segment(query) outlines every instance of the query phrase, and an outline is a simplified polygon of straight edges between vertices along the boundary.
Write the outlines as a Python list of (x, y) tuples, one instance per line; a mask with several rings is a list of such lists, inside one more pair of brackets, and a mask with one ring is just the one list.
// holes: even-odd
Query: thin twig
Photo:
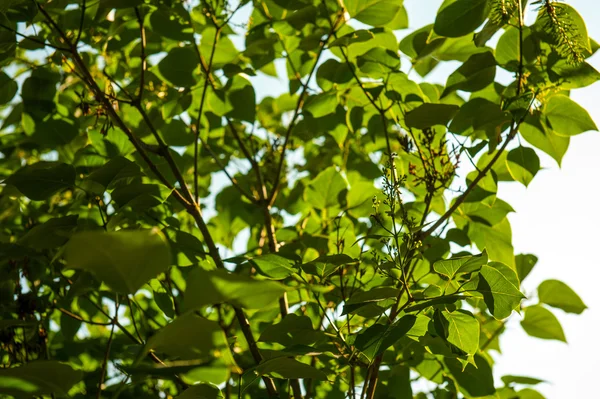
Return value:
[(80, 8), (81, 8), (81, 12), (79, 28), (77, 36), (75, 41), (74, 46), (77, 47), (80, 40), (83, 29), (85, 14), (87, 5), (86, 4), (86, 0), (82, 0)]
[(34, 37), (28, 36), (21, 33), (16, 30), (9, 27), (5, 25), (0, 23), (0, 27), (13, 33), (20, 37), (24, 38), (25, 39), (39, 44), (45, 46), (47, 46), (56, 50), (62, 51), (65, 52), (69, 52), (72, 50), (69, 48), (57, 46), (38, 39)]
[(117, 295), (115, 299), (115, 315), (112, 320), (112, 326), (111, 330), (106, 347), (103, 361), (100, 374), (100, 378), (98, 384), (98, 388), (96, 398), (100, 399), (103, 388), (104, 380), (105, 376), (111, 348), (115, 330), (115, 326), (118, 321), (118, 310), (120, 305), (118, 295)]

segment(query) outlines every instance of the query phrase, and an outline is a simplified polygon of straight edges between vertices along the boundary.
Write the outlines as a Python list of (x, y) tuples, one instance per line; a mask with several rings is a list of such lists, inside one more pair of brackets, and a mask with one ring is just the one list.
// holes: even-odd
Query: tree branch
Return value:
[(71, 48), (56, 46), (51, 44), (33, 37), (25, 35), (21, 33), (16, 30), (9, 27), (5, 25), (0, 23), (0, 27), (6, 30), (16, 34), (16, 35), (25, 39), (39, 44), (45, 46), (47, 46), (56, 50), (59, 50), (65, 52), (71, 52)]

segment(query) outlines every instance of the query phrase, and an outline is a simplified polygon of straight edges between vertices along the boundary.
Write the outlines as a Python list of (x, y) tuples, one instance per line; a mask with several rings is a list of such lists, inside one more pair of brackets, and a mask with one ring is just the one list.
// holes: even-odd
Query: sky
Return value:
[[(505, 374), (533, 376), (550, 382), (535, 387), (549, 399), (580, 398), (598, 397), (598, 373), (600, 369), (600, 345), (596, 342), (600, 325), (600, 264), (596, 251), (600, 246), (600, 211), (597, 207), (600, 194), (600, 132), (590, 132), (574, 137), (560, 167), (547, 155), (539, 153), (543, 168), (526, 190), (519, 182), (500, 183), (498, 196), (512, 205), (516, 212), (509, 215), (512, 228), (515, 253), (532, 253), (539, 257), (539, 262), (521, 286), (531, 301), (535, 301), (534, 295), (538, 284), (547, 279), (557, 279), (566, 283), (579, 294), (589, 308), (581, 315), (571, 315), (556, 309), (552, 309), (562, 323), (568, 343), (533, 338), (528, 336), (519, 325), (522, 316), (514, 313), (501, 340), (502, 356), (496, 356), (495, 371), (498, 377)], [(432, 22), (441, 0), (404, 0), (408, 10), (410, 29), (418, 28)], [(569, 4), (576, 8), (586, 21), (590, 37), (600, 40), (600, 11), (597, 0), (569, 0)], [(600, 125), (600, 83), (573, 92), (572, 98), (589, 111), (596, 124)], [(600, 55), (597, 54), (588, 60), (595, 68), (600, 70)], [(529, 21), (536, 13), (529, 7)]]

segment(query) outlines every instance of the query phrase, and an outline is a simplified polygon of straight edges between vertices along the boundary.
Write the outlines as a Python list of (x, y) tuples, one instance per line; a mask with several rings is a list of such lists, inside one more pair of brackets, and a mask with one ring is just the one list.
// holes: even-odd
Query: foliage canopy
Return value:
[[(514, 254), (508, 215), (514, 209), (496, 195), (500, 181), (529, 185), (540, 169), (539, 149), (561, 163), (571, 136), (597, 129), (588, 112), (570, 98), (570, 91), (596, 82), (600, 74), (585, 60), (599, 48), (588, 36), (583, 18), (568, 4), (547, 0), (445, 0), (431, 24), (404, 35), (409, 18), (401, 0), (188, 0), (3, 0), (0, 5), (0, 273), (0, 395), (20, 397), (205, 398), (234, 397), (349, 398), (542, 398), (532, 387), (542, 381), (528, 376), (502, 376), (503, 386), (494, 385), (492, 351), (500, 351), (499, 339), (513, 310), (523, 313), (522, 328), (533, 337), (567, 341), (553, 309), (579, 314), (587, 308), (575, 292), (559, 280), (545, 280), (526, 302), (520, 285), (538, 261), (533, 254)], [(427, 80), (432, 69), (447, 62), (457, 67), (442, 85)], [(534, 23), (525, 25), (525, 13), (538, 13)]]

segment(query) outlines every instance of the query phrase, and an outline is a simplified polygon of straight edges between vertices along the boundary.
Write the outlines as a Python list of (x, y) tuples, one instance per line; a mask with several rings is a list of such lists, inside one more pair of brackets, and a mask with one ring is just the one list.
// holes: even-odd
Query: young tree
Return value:
[[(528, 185), (541, 167), (534, 146), (560, 162), (572, 136), (597, 128), (586, 111), (569, 97), (570, 90), (593, 84), (600, 76), (585, 60), (599, 47), (588, 36), (583, 19), (569, 4), (545, 0), (445, 0), (432, 23), (397, 40), (396, 33), (409, 26), (402, 0), (187, 0), (3, 0), (0, 5), (0, 138), (1, 164), (0, 307), (0, 395), (20, 397), (209, 398), (538, 398), (536, 390), (515, 388), (540, 382), (532, 377), (504, 376), (504, 387), (494, 386), (491, 351), (497, 351), (507, 318), (516, 310), (524, 314), (523, 329), (536, 338), (566, 340), (549, 306), (580, 314), (586, 306), (567, 285), (552, 279), (541, 284), (524, 306), (520, 284), (538, 261), (534, 254), (514, 254), (508, 217), (512, 206), (496, 196), (499, 182), (515, 181)], [(443, 85), (426, 81), (436, 65), (458, 60), (459, 65)], [(525, 24), (525, 13), (537, 13), (534, 24)], [(508, 82), (496, 76), (499, 70), (512, 77)]]

